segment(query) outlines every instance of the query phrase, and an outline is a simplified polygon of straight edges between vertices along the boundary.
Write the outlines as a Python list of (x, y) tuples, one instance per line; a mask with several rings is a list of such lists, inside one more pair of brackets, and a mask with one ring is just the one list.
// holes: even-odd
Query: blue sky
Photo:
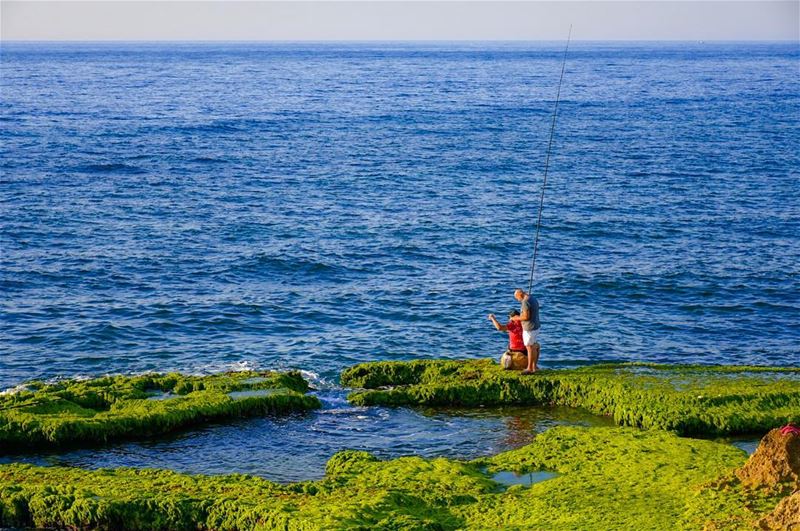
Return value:
[(523, 1), (486, 0), (482, 1), (310, 1), (138, 1), (3, 0), (0, 4), (0, 30), (3, 40), (441, 40), (564, 40), (570, 23), (574, 25), (573, 38), (579, 40), (800, 40), (800, 0), (780, 1), (763, 0), (747, 1), (658, 1), (654, 0), (620, 1), (587, 0)]

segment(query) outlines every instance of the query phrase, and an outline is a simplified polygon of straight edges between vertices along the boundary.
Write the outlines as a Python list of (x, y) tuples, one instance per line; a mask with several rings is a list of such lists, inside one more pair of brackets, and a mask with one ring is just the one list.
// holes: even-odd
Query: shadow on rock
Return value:
[(745, 487), (749, 488), (768, 489), (787, 494), (771, 513), (759, 520), (758, 527), (764, 530), (800, 530), (800, 429), (790, 425), (780, 429), (773, 429), (762, 439), (756, 451), (742, 468), (735, 473)]

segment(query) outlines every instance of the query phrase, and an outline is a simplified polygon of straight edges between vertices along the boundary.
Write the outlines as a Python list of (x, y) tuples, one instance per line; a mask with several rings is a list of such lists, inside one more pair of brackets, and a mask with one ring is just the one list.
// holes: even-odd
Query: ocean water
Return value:
[[(0, 386), (31, 378), (154, 370), (210, 370), (236, 365), (303, 368), (332, 379), (346, 365), (368, 360), (497, 356), (505, 344), (485, 317), (514, 307), (513, 288), (526, 284), (551, 110), (560, 68), (562, 44), (40, 44), (2, 43), (0, 157), (2, 244)], [(798, 44), (574, 43), (569, 53), (546, 201), (534, 292), (542, 304), (543, 366), (607, 360), (795, 364), (800, 358), (800, 53)]]
[[(370, 360), (499, 356), (506, 342), (485, 317), (514, 308), (513, 289), (526, 284), (550, 121), (563, 51), (561, 43), (422, 43), (418, 44), (2, 43), (0, 50), (0, 389), (29, 379), (174, 370), (198, 372), (237, 368), (299, 368), (331, 383), (347, 365)], [(577, 43), (569, 51), (545, 204), (534, 291), (542, 307), (542, 366), (553, 367), (605, 361), (639, 361), (797, 365), (800, 355), (800, 45), (792, 43)], [(344, 429), (362, 420), (356, 410), (345, 416)], [(452, 451), (445, 436), (437, 451)]]

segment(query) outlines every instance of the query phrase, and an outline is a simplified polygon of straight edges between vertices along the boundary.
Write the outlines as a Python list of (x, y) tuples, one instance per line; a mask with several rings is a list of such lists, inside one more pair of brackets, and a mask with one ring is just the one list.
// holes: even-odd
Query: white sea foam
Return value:
[(224, 372), (235, 372), (262, 371), (268, 369), (261, 363), (254, 360), (240, 360), (231, 362), (216, 362), (206, 363), (194, 366), (177, 369), (173, 370), (187, 374), (200, 376)]
[(0, 395), (12, 395), (20, 393), (26, 391), (33, 391), (33, 388), (26, 384), (19, 384), (19, 385), (9, 388), (0, 391)]

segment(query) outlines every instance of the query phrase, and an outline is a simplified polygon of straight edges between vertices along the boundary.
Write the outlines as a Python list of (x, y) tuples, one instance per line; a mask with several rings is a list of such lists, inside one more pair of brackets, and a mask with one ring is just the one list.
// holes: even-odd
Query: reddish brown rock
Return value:
[(792, 531), (800, 531), (800, 491), (796, 491), (791, 495), (786, 497), (781, 500), (773, 512), (763, 518), (758, 522), (760, 529), (767, 531), (775, 531), (779, 530)]
[(755, 488), (765, 487), (783, 490), (800, 490), (800, 435), (792, 433), (781, 433), (781, 429), (773, 429), (762, 439), (756, 451), (742, 468), (736, 471), (737, 476), (746, 487)]

